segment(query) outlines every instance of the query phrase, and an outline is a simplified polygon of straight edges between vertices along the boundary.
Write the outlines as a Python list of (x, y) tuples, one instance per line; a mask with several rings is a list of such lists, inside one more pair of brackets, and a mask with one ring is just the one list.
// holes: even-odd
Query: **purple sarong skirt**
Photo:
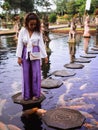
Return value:
[[(30, 99), (34, 96), (38, 98), (39, 96), (40, 98), (41, 83), (41, 71), (40, 60), (34, 60), (30, 61), (29, 57), (27, 60), (26, 57), (26, 51), (27, 47), (24, 46), (22, 56), (23, 63), (22, 61), (23, 75), (23, 80), (22, 95), (24, 100), (26, 100)], [(39, 47), (38, 46), (34, 46), (33, 48), (33, 52), (37, 52), (39, 51)]]

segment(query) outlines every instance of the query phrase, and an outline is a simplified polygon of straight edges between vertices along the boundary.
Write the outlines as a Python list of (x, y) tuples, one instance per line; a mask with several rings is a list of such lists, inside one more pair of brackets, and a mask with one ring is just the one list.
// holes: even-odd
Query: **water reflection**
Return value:
[[(42, 103), (41, 107), (47, 110), (52, 108), (61, 107), (66, 107), (79, 110), (80, 111), (86, 116), (87, 120), (86, 123), (87, 121), (86, 128), (84, 125), (80, 130), (84, 130), (88, 129), (88, 126), (93, 127), (94, 125), (94, 127), (98, 126), (98, 102), (97, 104), (98, 98), (98, 81), (97, 83), (98, 75), (98, 67), (96, 66), (98, 63), (98, 57), (97, 57), (89, 64), (85, 64), (85, 66), (83, 70), (75, 70), (76, 74), (76, 76), (68, 78), (62, 78), (63, 82), (63, 84), (60, 88), (51, 90), (46, 90), (42, 89), (45, 94), (46, 98)], [(44, 125), (38, 117), (31, 116), (28, 118), (22, 117), (16, 113), (18, 113), (17, 111), (21, 112), (22, 111), (20, 106), (12, 102), (11, 97), (12, 95), (17, 93), (21, 91), (21, 67), (19, 67), (17, 63), (17, 59), (15, 55), (16, 47), (16, 42), (13, 37), (3, 36), (1, 37), (0, 38), (0, 102), (1, 108), (0, 115), (1, 113), (0, 120), (1, 120), (15, 124), (23, 130), (32, 130), (30, 129), (38, 130), (54, 130), (54, 128), (50, 128), (48, 129), (48, 127)], [(43, 60), (42, 67), (42, 77), (45, 78), (50, 74), (56, 70), (60, 70), (65, 69), (64, 66), (65, 63), (69, 63), (70, 61), (69, 46), (67, 42), (68, 40), (68, 36), (63, 35), (63, 37), (60, 36), (55, 34), (51, 34), (50, 37), (52, 39), (49, 45), (52, 51), (52, 52), (49, 56), (48, 54), (49, 59), (49, 63), (45, 66)], [(78, 57), (83, 51), (84, 53), (84, 44), (83, 39), (80, 34), (77, 38), (76, 49), (76, 57)], [(93, 46), (94, 40), (92, 36), (89, 44), (89, 48)], [(10, 115), (14, 118), (9, 118), (11, 117), (8, 115)]]
[[(41, 67), (42, 71), (43, 79), (47, 78), (49, 76), (50, 64), (50, 60), (48, 60), (48, 61), (47, 65), (43, 59), (42, 62), (42, 66)], [(51, 59), (50, 58), (51, 53), (48, 53), (50, 54), (46, 54), (48, 55), (48, 59)]]
[(84, 38), (84, 53), (87, 54), (88, 52), (89, 46), (90, 38)]
[(33, 114), (28, 117), (21, 117), (21, 121), (23, 122), (24, 126), (23, 126), (25, 130), (42, 130), (42, 125), (41, 127), (42, 124), (41, 119), (36, 115)]

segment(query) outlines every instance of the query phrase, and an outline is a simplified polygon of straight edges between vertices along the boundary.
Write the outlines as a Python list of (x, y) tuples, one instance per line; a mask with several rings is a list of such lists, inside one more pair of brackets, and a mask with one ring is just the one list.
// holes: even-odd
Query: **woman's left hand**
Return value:
[(46, 65), (48, 62), (48, 58), (46, 56), (45, 61)]

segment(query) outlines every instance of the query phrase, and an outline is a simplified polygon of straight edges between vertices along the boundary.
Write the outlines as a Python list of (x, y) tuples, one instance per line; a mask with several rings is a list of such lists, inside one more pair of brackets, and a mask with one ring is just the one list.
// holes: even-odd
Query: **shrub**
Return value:
[(55, 13), (51, 13), (53, 14), (50, 14), (49, 19), (50, 24), (51, 23), (55, 23), (57, 19), (57, 17)]

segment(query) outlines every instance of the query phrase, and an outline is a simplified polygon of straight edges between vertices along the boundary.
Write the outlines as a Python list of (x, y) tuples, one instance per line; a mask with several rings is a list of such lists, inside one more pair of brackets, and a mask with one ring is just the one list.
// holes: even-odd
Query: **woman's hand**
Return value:
[(44, 58), (46, 65), (48, 62), (48, 58), (46, 58), (48, 57)]
[(21, 66), (22, 62), (22, 58), (18, 57), (17, 63)]

